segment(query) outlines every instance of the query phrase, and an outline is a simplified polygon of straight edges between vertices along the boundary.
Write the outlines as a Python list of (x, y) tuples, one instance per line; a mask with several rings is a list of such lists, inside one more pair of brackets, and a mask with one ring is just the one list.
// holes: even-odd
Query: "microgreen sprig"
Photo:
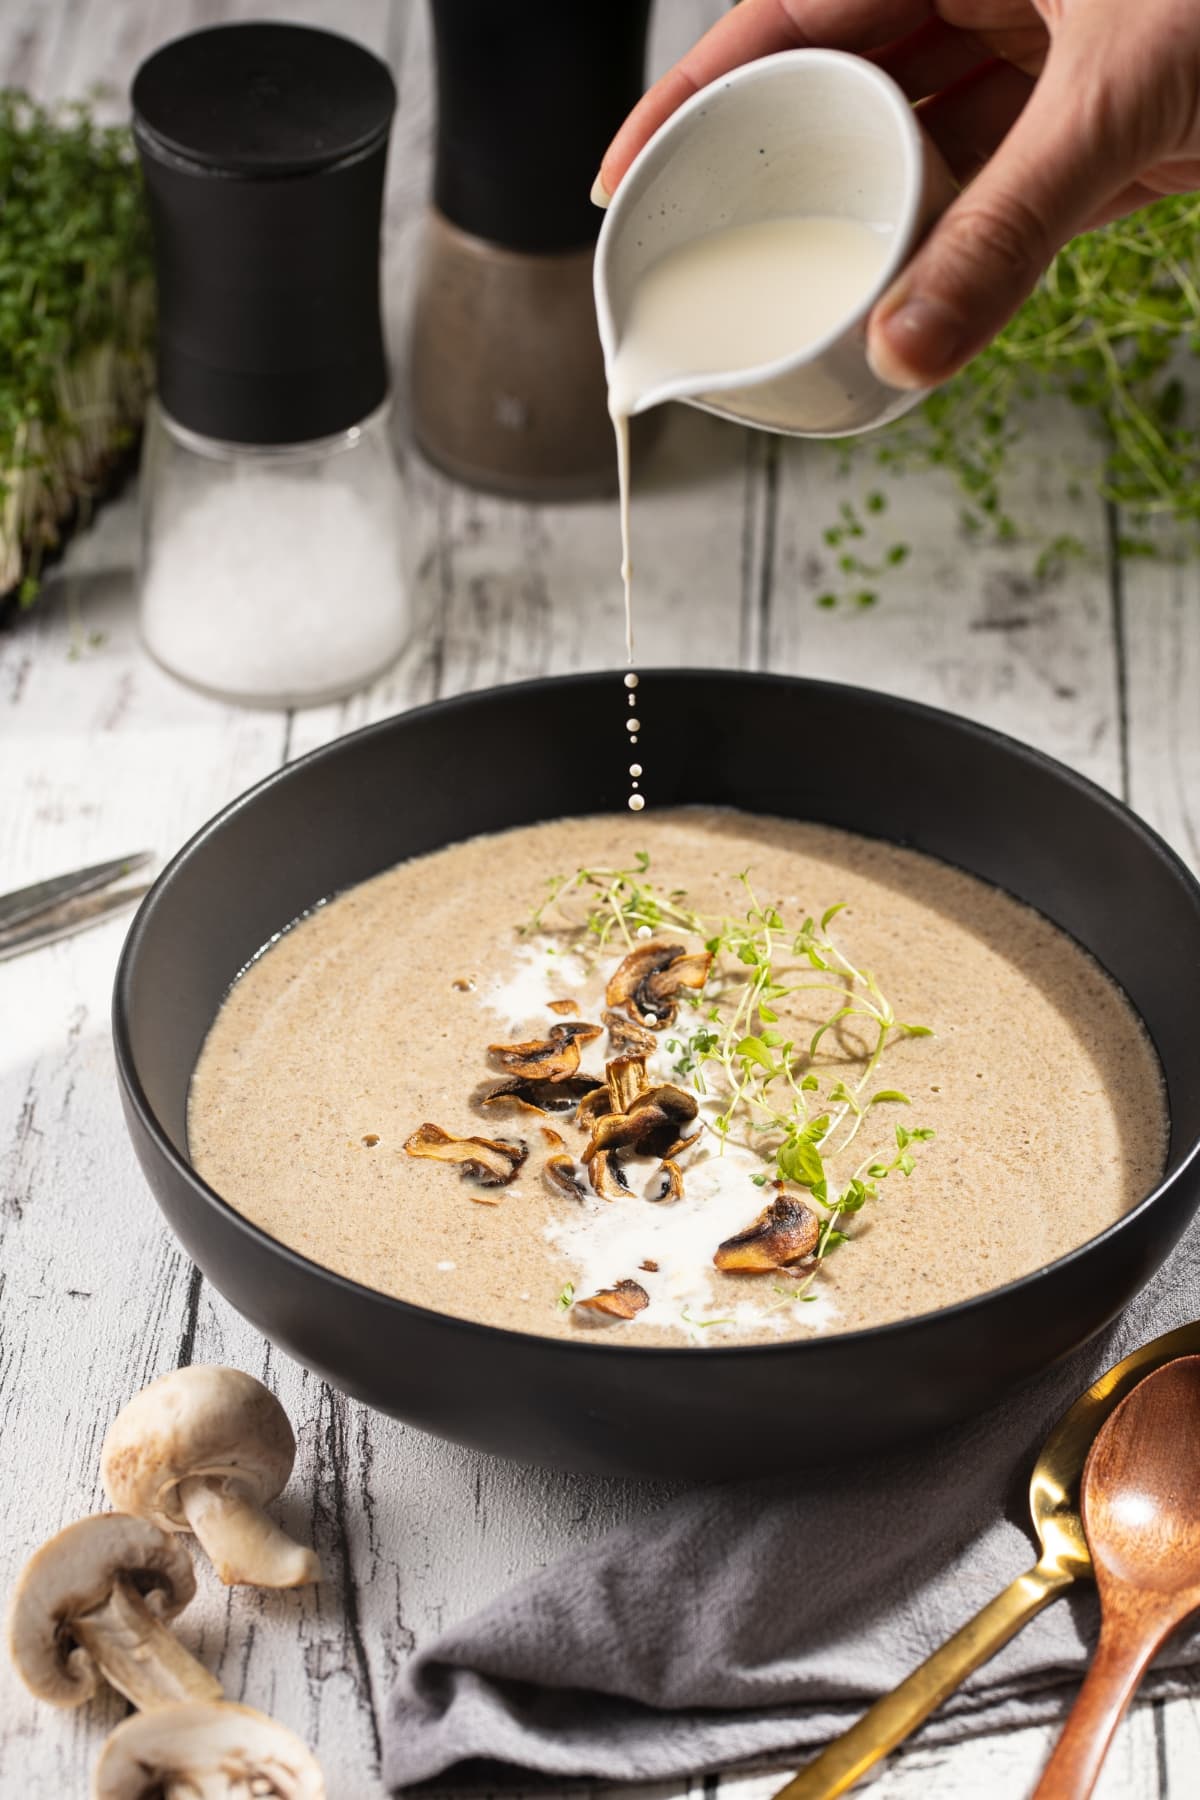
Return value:
[[(827, 1166), (846, 1152), (878, 1106), (909, 1106), (910, 1097), (898, 1088), (874, 1085), (881, 1060), (892, 1043), (930, 1035), (929, 1027), (899, 1019), (873, 971), (857, 966), (830, 930), (844, 902), (789, 925), (780, 905), (761, 901), (746, 870), (737, 876), (747, 906), (741, 915), (706, 916), (690, 907), (683, 889), (660, 893), (649, 879), (650, 857), (642, 851), (631, 868), (583, 868), (550, 881), (545, 899), (523, 926), (525, 932), (565, 931), (573, 947), (594, 963), (607, 950), (633, 948), (641, 935), (673, 930), (702, 939), (714, 961), (703, 991), (681, 993), (679, 1003), (691, 1009), (695, 1021), (663, 1039), (674, 1060), (673, 1071), (711, 1104), (704, 1122), (721, 1149), (737, 1138), (760, 1151), (765, 1167), (754, 1181), (799, 1186), (823, 1209), (816, 1262), (847, 1240), (842, 1225), (878, 1195), (880, 1183), (896, 1173), (907, 1179), (915, 1166), (910, 1146), (932, 1138), (932, 1129), (895, 1126), (895, 1154), (872, 1150), (839, 1186)], [(802, 1043), (784, 1034), (781, 1011), (793, 996), (813, 993), (830, 995), (827, 1014)], [(818, 1057), (830, 1037), (843, 1053), (839, 1061), (862, 1065), (852, 1079)]]

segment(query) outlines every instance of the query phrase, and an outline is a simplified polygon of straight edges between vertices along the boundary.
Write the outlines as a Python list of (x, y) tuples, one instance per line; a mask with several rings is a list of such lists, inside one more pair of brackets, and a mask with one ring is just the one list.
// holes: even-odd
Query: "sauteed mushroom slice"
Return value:
[(593, 1127), (597, 1119), (608, 1114), (612, 1104), (610, 1089), (606, 1083), (592, 1088), (577, 1105), (575, 1116), (576, 1123), (589, 1130)]
[(609, 1113), (595, 1121), (583, 1159), (589, 1164), (599, 1151), (621, 1149), (662, 1157), (672, 1154), (681, 1144), (681, 1128), (695, 1118), (698, 1108), (696, 1098), (671, 1083), (643, 1090), (635, 1099), (626, 1113)]
[(284, 1407), (268, 1387), (243, 1370), (216, 1365), (190, 1365), (161, 1376), (130, 1400), (110, 1425), (101, 1450), (101, 1477), (110, 1502), (116, 1507), (171, 1532), (193, 1531), (224, 1583), (289, 1589), (321, 1580), (320, 1561), (311, 1549), (296, 1542), (262, 1510), (281, 1493), (292, 1471), (297, 1445)]
[(648, 1085), (647, 1080), (646, 1058), (644, 1052), (616, 1057), (606, 1064), (606, 1078), (611, 1099), (611, 1111), (615, 1113), (626, 1113), (639, 1095), (646, 1091)]
[(819, 1235), (819, 1223), (813, 1211), (802, 1201), (790, 1194), (778, 1194), (748, 1229), (724, 1241), (714, 1254), (713, 1261), (718, 1269), (734, 1272), (763, 1273), (786, 1267), (799, 1261), (815, 1249)]
[(580, 1059), (579, 1046), (601, 1036), (602, 1027), (584, 1021), (574, 1020), (555, 1024), (544, 1039), (492, 1044), (487, 1047), (506, 1069), (518, 1076), (534, 1079), (562, 1080), (576, 1073)]
[(551, 1040), (557, 1042), (571, 1041), (580, 1044), (584, 1044), (593, 1041), (602, 1035), (603, 1027), (590, 1022), (575, 1019), (553, 1025), (548, 1035)]
[(195, 1596), (195, 1579), (190, 1557), (183, 1543), (148, 1521), (109, 1512), (79, 1519), (49, 1540), (29, 1559), (16, 1584), (8, 1616), (9, 1651), (20, 1677), (34, 1695), (62, 1708), (77, 1707), (91, 1698), (103, 1680), (144, 1710), (184, 1699), (219, 1700), (221, 1684), (179, 1643), (165, 1621), (173, 1619)]
[(576, 1306), (624, 1320), (632, 1318), (649, 1304), (649, 1296), (643, 1287), (631, 1279), (619, 1280), (611, 1289), (602, 1290), (591, 1296), (575, 1301)]
[(411, 1156), (458, 1164), (463, 1180), (475, 1181), (486, 1187), (508, 1185), (527, 1159), (528, 1147), (523, 1141), (477, 1137), (455, 1138), (436, 1125), (427, 1122), (409, 1137), (403, 1148)]
[(610, 979), (606, 991), (606, 1002), (609, 1008), (625, 1007), (637, 1023), (659, 1029), (673, 1022), (676, 1012), (676, 997), (685, 989), (702, 989), (711, 968), (712, 954), (707, 951), (688, 951), (684, 945), (649, 942), (638, 946), (628, 953)]
[(307, 1746), (290, 1730), (267, 1715), (235, 1703), (213, 1704), (181, 1703), (129, 1718), (105, 1742), (93, 1773), (92, 1800), (216, 1800), (324, 1800), (326, 1790), (320, 1768)]
[(620, 1056), (641, 1054), (646, 1056), (657, 1048), (657, 1042), (653, 1033), (620, 1012), (609, 1009), (602, 1013), (603, 1022), (608, 1031), (610, 1046), (615, 1055)]
[(576, 1011), (576, 1002), (569, 998), (558, 998), (547, 1002), (549, 1010), (561, 1016), (567, 1016)]
[(510, 1102), (525, 1111), (546, 1114), (561, 1114), (575, 1111), (581, 1100), (595, 1092), (605, 1093), (604, 1089), (597, 1090), (594, 1077), (586, 1075), (567, 1076), (560, 1079), (534, 1078), (518, 1075), (507, 1079), (489, 1089), (479, 1102), (484, 1107), (499, 1106)]
[(609, 1200), (628, 1197), (632, 1193), (615, 1152), (601, 1149), (585, 1161), (593, 1191), (600, 1197)]
[(554, 1130), (543, 1127), (542, 1134), (551, 1152), (543, 1164), (543, 1177), (552, 1191), (569, 1198), (583, 1200), (587, 1198), (587, 1192), (577, 1166), (566, 1150), (563, 1138)]
[(574, 1075), (579, 1068), (580, 1054), (578, 1043), (569, 1037), (556, 1039), (553, 1035), (546, 1039), (488, 1045), (488, 1050), (510, 1074), (529, 1079), (558, 1081)]
[(677, 1162), (668, 1157), (663, 1159), (658, 1172), (661, 1179), (658, 1191), (646, 1196), (656, 1202), (674, 1201), (682, 1198), (684, 1194), (683, 1174)]

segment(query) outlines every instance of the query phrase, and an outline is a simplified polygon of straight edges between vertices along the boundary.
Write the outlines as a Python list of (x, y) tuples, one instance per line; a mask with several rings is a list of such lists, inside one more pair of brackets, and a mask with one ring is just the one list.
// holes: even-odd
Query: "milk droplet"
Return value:
[(644, 1012), (642, 1016), (644, 1023), (650, 1027), (657, 1025), (658, 1021), (657, 1015), (651, 1012)]
[(636, 812), (642, 810), (645, 805), (645, 797), (639, 793), (635, 793), (630, 795), (628, 804), (630, 809)]
[(638, 927), (635, 934), (638, 939), (648, 939), (653, 935), (652, 928), (648, 925), (643, 925)]
[(640, 731), (640, 721), (632, 716), (627, 722), (627, 729), (632, 733), (636, 733)]
[(637, 687), (639, 683), (639, 678), (636, 673), (630, 672), (625, 675), (624, 680), (624, 684), (626, 688), (633, 689)]
[(631, 744), (635, 744), (638, 742), (638, 738), (636, 734), (633, 734), (630, 739)]
[(641, 776), (643, 772), (642, 766), (638, 763), (632, 763), (629, 767), (629, 772), (630, 776), (635, 778)]

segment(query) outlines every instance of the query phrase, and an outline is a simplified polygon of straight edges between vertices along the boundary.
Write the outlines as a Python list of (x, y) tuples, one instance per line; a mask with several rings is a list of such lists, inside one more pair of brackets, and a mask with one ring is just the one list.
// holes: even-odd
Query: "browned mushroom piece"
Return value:
[(695, 1097), (670, 1083), (645, 1090), (635, 1098), (627, 1112), (606, 1114), (595, 1121), (583, 1159), (589, 1166), (598, 1152), (609, 1150), (633, 1150), (640, 1154), (662, 1157), (670, 1155), (685, 1143), (694, 1141), (696, 1134), (685, 1140), (681, 1137), (682, 1128), (696, 1117), (698, 1104)]
[(606, 1079), (611, 1099), (611, 1111), (615, 1113), (626, 1113), (632, 1104), (648, 1088), (645, 1053), (636, 1053), (615, 1058), (606, 1063)]
[(722, 1242), (712, 1259), (717, 1269), (747, 1273), (767, 1273), (797, 1262), (816, 1249), (820, 1228), (816, 1215), (804, 1202), (789, 1194), (779, 1194), (760, 1214), (750, 1228)]
[(549, 1010), (561, 1016), (571, 1015), (576, 1009), (576, 1002), (569, 998), (560, 998), (552, 1000), (547, 1003)]
[(576, 1020), (555, 1024), (544, 1039), (492, 1044), (488, 1046), (489, 1052), (512, 1074), (529, 1079), (559, 1081), (574, 1075), (578, 1069), (580, 1058), (579, 1046), (601, 1036), (602, 1027)]
[(571, 1037), (559, 1038), (552, 1036), (547, 1039), (488, 1045), (489, 1053), (497, 1059), (501, 1066), (517, 1077), (535, 1080), (561, 1081), (576, 1074), (580, 1060), (579, 1046)]
[(609, 1009), (624, 1007), (638, 1024), (658, 1029), (672, 1023), (676, 1014), (676, 998), (685, 989), (702, 989), (711, 969), (712, 955), (709, 951), (688, 952), (684, 945), (648, 942), (629, 952), (608, 982), (605, 999)]
[(646, 1196), (656, 1202), (674, 1201), (682, 1198), (684, 1194), (683, 1174), (677, 1162), (670, 1158), (664, 1158), (658, 1171), (661, 1181), (658, 1190)]
[(618, 1056), (652, 1053), (657, 1047), (657, 1042), (653, 1033), (624, 1014), (613, 1010), (605, 1010), (601, 1016), (608, 1031), (611, 1049)]
[(599, 1197), (610, 1200), (629, 1196), (631, 1192), (618, 1158), (614, 1152), (602, 1149), (586, 1160), (588, 1174), (593, 1190)]
[(582, 1200), (587, 1199), (587, 1192), (577, 1165), (564, 1150), (553, 1154), (543, 1163), (543, 1177), (552, 1191), (567, 1198)]
[(575, 1113), (575, 1123), (581, 1127), (590, 1130), (596, 1119), (608, 1113), (611, 1109), (611, 1095), (607, 1082), (593, 1088), (578, 1103)]
[(522, 1141), (476, 1137), (455, 1138), (436, 1125), (426, 1122), (409, 1137), (403, 1148), (411, 1156), (458, 1164), (463, 1179), (478, 1182), (485, 1186), (501, 1186), (510, 1183), (528, 1157), (528, 1146)]
[(510, 1103), (527, 1112), (561, 1114), (575, 1111), (581, 1100), (597, 1091), (603, 1094), (605, 1089), (597, 1090), (594, 1077), (585, 1075), (567, 1076), (561, 1079), (533, 1078), (518, 1075), (505, 1080), (489, 1089), (480, 1099), (479, 1104), (485, 1107), (499, 1106)]
[(582, 1044), (593, 1041), (602, 1035), (603, 1027), (590, 1022), (576, 1019), (556, 1024), (550, 1028), (549, 1038), (554, 1041), (571, 1041)]
[(610, 1289), (602, 1290), (593, 1295), (576, 1301), (576, 1306), (623, 1320), (632, 1318), (649, 1304), (649, 1296), (643, 1287), (631, 1279), (620, 1280)]

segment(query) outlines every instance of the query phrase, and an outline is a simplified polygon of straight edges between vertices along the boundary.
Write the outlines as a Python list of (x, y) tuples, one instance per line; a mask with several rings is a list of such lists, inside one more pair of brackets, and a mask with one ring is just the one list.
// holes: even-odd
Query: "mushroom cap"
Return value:
[(179, 1482), (194, 1476), (219, 1478), (260, 1505), (272, 1500), (286, 1484), (295, 1458), (295, 1437), (283, 1407), (267, 1387), (244, 1371), (216, 1365), (196, 1365), (175, 1370), (149, 1384), (122, 1409), (108, 1430), (101, 1452), (101, 1478), (111, 1504), (171, 1531), (189, 1530), (177, 1493)]
[(92, 1697), (100, 1683), (100, 1675), (88, 1651), (71, 1637), (70, 1622), (106, 1602), (116, 1576), (125, 1575), (159, 1619), (170, 1620), (187, 1605), (195, 1593), (195, 1576), (187, 1548), (146, 1520), (106, 1512), (77, 1520), (41, 1546), (26, 1564), (15, 1587), (9, 1609), (8, 1639), (11, 1658), (24, 1683), (37, 1697), (63, 1707), (79, 1706)]
[[(113, 1732), (103, 1746), (92, 1776), (92, 1800), (158, 1800), (172, 1780), (183, 1784), (188, 1778), (225, 1776), (230, 1800), (249, 1800), (252, 1795), (277, 1800), (324, 1800), (326, 1789), (320, 1768), (307, 1746), (291, 1730), (269, 1716), (240, 1704), (187, 1702), (168, 1705), (130, 1717)], [(269, 1781), (269, 1789), (251, 1784)]]

